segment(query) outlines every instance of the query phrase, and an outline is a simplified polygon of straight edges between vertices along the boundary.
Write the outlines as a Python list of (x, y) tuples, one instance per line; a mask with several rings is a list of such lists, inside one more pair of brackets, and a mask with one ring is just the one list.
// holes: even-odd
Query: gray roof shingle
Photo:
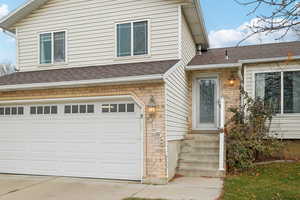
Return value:
[[(280, 57), (285, 57), (289, 55), (287, 54), (291, 54), (294, 56), (300, 56), (300, 42), (285, 42), (283, 43), (277, 43), (258, 45), (243, 46), (235, 47), (223, 48), (209, 49), (200, 55), (195, 56), (192, 60), (188, 65), (202, 65), (217, 64), (236, 63), (240, 60), (257, 59), (271, 58)], [(226, 59), (225, 53), (227, 49), (227, 51), (229, 58), (230, 59)]]
[(72, 81), (76, 81), (98, 79), (114, 78), (135, 76), (150, 75), (159, 74), (163, 74), (169, 69), (176, 64), (180, 60), (164, 60), (166, 61), (144, 62), (138, 63), (120, 64), (100, 66), (80, 67), (69, 68), (38, 71), (23, 72), (19, 72), (12, 74), (0, 77), (0, 86), (9, 85), (27, 84), (36, 83), (48, 83), (53, 82)]

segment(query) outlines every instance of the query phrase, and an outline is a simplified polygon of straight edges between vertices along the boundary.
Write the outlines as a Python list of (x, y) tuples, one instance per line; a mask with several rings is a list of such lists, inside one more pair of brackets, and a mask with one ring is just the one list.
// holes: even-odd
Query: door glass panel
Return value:
[(200, 80), (200, 123), (204, 123), (207, 124), (207, 123), (211, 124), (215, 123), (216, 100), (216, 80), (210, 79), (212, 80), (206, 79), (208, 80)]

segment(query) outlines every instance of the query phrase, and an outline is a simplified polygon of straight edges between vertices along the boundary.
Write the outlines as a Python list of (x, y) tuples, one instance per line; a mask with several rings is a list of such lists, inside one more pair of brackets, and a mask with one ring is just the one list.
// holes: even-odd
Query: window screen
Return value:
[(130, 56), (131, 54), (131, 23), (127, 23), (125, 24), (118, 24), (117, 27), (117, 56), (119, 57), (126, 56)]
[(40, 63), (43, 64), (48, 64), (52, 62), (52, 37), (51, 33), (40, 34)]
[(55, 33), (54, 34), (54, 62), (65, 62), (65, 32), (57, 32)]
[(133, 24), (133, 28), (134, 36), (133, 34), (134, 42), (134, 55), (141, 55), (148, 54), (148, 28), (147, 21), (142, 21), (144, 22), (134, 22)]

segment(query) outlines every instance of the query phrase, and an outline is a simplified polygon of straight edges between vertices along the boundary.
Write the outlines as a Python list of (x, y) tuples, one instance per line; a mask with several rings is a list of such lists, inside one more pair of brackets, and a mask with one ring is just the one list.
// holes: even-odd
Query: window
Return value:
[(65, 114), (70, 114), (71, 112), (71, 106), (70, 105), (66, 105), (64, 109)]
[(118, 105), (116, 104), (111, 104), (110, 107), (110, 112), (117, 112), (118, 110)]
[(129, 56), (142, 55), (148, 54), (148, 21), (140, 21), (138, 22), (133, 22), (121, 24), (117, 24), (117, 57)]
[(119, 112), (126, 112), (126, 104), (119, 104)]
[(72, 105), (72, 113), (76, 113), (75, 114), (79, 112), (79, 106), (77, 105)]
[(87, 106), (85, 105), (80, 105), (80, 113), (86, 113)]
[[(32, 115), (36, 115), (36, 114), (40, 115), (45, 114), (43, 115), (56, 114), (58, 113), (58, 107), (56, 106), (33, 106), (31, 107), (30, 108), (30, 114)], [(17, 111), (22, 113), (24, 112), (23, 108), (22, 110)]]
[(120, 113), (131, 112), (135, 112), (135, 105), (132, 103), (126, 104), (123, 103), (119, 104), (102, 104), (102, 112), (105, 113), (114, 113), (118, 112)]
[(94, 113), (94, 105), (87, 105), (87, 112), (90, 113)]
[(38, 106), (37, 109), (37, 114), (39, 115), (43, 114), (43, 106)]
[(6, 108), (5, 109), (5, 115), (10, 115), (11, 113), (11, 109), (12, 108), (8, 107)]
[(80, 114), (78, 113), (82, 114), (89, 113), (94, 113), (94, 106), (93, 104), (89, 104), (89, 105), (84, 104), (82, 105), (65, 105), (64, 109), (64, 113), (67, 114)]
[(36, 107), (30, 107), (30, 114), (34, 115), (35, 113), (36, 115)]
[(108, 104), (102, 104), (102, 112), (104, 113), (108, 113), (109, 111), (110, 105)]
[(279, 72), (272, 72), (270, 73), (262, 73), (256, 74), (256, 81), (255, 79), (256, 85), (255, 83), (256, 87), (255, 93), (256, 97), (258, 97), (262, 99), (267, 103), (272, 106), (274, 112), (276, 113), (280, 113), (281, 111), (281, 73)]
[(0, 115), (4, 115), (5, 114), (4, 109), (5, 108), (0, 108)]
[(40, 37), (40, 64), (48, 64), (52, 63), (52, 38), (51, 33), (47, 33), (45, 34), (41, 34)]
[(51, 114), (57, 114), (58, 112), (58, 107), (56, 106), (51, 106)]
[(24, 107), (18, 107), (18, 115), (23, 115), (24, 113)]
[(44, 114), (50, 114), (51, 111), (51, 107), (49, 106), (45, 106), (44, 109)]
[(63, 30), (62, 32), (58, 32), (46, 33), (40, 34), (40, 64), (51, 64), (56, 63), (65, 62), (66, 52), (66, 34)]
[(259, 73), (255, 74), (255, 93), (256, 97), (262, 98), (263, 100), (271, 105), (275, 113), (282, 113), (280, 114), (289, 113), (300, 113), (300, 71), (295, 72), (293, 71), (289, 72), (281, 72)]
[(134, 112), (134, 104), (127, 104), (127, 112)]
[(11, 110), (11, 114), (13, 115), (17, 115), (17, 107), (12, 107)]
[(3, 115), (1, 116), (8, 115), (23, 115), (24, 113), (24, 107), (0, 107), (0, 116)]
[(283, 97), (284, 95), (284, 113), (300, 113), (300, 71), (296, 72), (284, 72), (283, 76), (284, 92)]

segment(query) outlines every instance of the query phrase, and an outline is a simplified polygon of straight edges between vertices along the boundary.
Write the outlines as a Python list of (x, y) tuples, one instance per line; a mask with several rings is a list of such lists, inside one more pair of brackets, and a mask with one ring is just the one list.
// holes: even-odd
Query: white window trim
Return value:
[(214, 128), (202, 127), (199, 125), (197, 116), (199, 116), (199, 103), (197, 100), (198, 95), (199, 97), (199, 92), (200, 92), (198, 88), (197, 81), (200, 78), (216, 78), (217, 80), (217, 98), (220, 99), (221, 90), (220, 83), (220, 77), (219, 73), (200, 73), (193, 76), (192, 89), (192, 106), (193, 110), (192, 115), (192, 130), (218, 130), (219, 128), (219, 107), (217, 107), (217, 116), (215, 116), (217, 121), (216, 122), (216, 126), (218, 126)]
[[(115, 60), (119, 60), (136, 58), (140, 58), (151, 57), (151, 23), (150, 19), (141, 19), (139, 20), (129, 20), (115, 23), (115, 42), (114, 47), (115, 45)], [(147, 44), (148, 42), (147, 49), (148, 54), (138, 55), (134, 55), (133, 42), (133, 23), (138, 22), (144, 22), (142, 21), (147, 21), (147, 37), (148, 39)], [(118, 45), (117, 30), (117, 26), (121, 24), (125, 24), (126, 23), (130, 23), (131, 25), (131, 55), (129, 56), (122, 56), (118, 57)]]
[(278, 113), (274, 116), (300, 116), (300, 113), (284, 113), (284, 79), (283, 81), (284, 72), (295, 72), (300, 71), (300, 69), (274, 69), (270, 70), (265, 70), (257, 71), (253, 72), (253, 76), (252, 78), (254, 87), (253, 88), (253, 97), (256, 98), (256, 74), (269, 73), (276, 72), (280, 72), (281, 76), (281, 104), (280, 113)]
[[(37, 34), (38, 46), (38, 65), (41, 66), (49, 66), (54, 65), (67, 64), (68, 62), (68, 41), (67, 43), (68, 34), (67, 30), (56, 30), (54, 31), (50, 31), (40, 32)], [(65, 61), (61, 62), (55, 62), (54, 59), (54, 33), (58, 33), (59, 32), (65, 32)], [(51, 40), (52, 40), (51, 44), (52, 52), (51, 50), (52, 58), (51, 63), (47, 63), (45, 64), (41, 63), (40, 50), (41, 50), (40, 43), (40, 36), (43, 34), (48, 34), (50, 33), (51, 35)]]

